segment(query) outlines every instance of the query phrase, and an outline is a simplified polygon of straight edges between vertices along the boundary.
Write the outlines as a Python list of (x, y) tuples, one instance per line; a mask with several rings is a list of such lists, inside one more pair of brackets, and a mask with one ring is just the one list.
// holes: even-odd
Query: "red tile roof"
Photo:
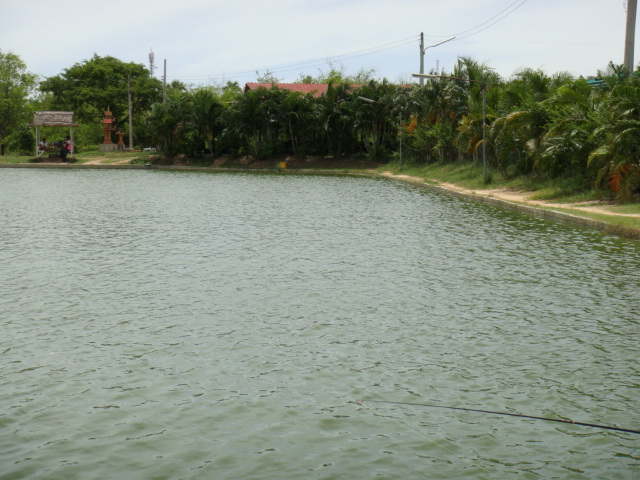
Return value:
[(326, 93), (329, 84), (317, 84), (295, 83), (246, 83), (244, 91), (255, 90), (262, 88), (269, 89), (273, 87), (286, 90), (302, 92), (304, 94), (312, 93), (316, 98)]

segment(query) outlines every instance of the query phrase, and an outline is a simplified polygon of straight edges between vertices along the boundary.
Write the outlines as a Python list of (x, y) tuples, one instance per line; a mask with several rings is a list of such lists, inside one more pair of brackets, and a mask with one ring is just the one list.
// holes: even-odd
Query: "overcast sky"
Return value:
[[(168, 81), (178, 79), (188, 84), (217, 85), (236, 80), (241, 86), (256, 79), (256, 72), (270, 71), (283, 81), (297, 81), (302, 74), (315, 76), (329, 70), (331, 64), (349, 74), (373, 70), (377, 78), (386, 78), (393, 82), (410, 79), (412, 73), (419, 73), (419, 38), (423, 31), (426, 48), (456, 35), (454, 40), (426, 50), (425, 72), (437, 67), (450, 73), (459, 56), (467, 56), (489, 65), (506, 79), (521, 67), (541, 69), (550, 74), (566, 71), (575, 75), (591, 76), (606, 68), (608, 61), (623, 64), (626, 17), (624, 0), (187, 0), (0, 0), (0, 50), (20, 55), (30, 72), (46, 77), (61, 74), (64, 70), (97, 54), (149, 66), (149, 53), (154, 52), (157, 78), (162, 78), (165, 59)], [(640, 44), (636, 49), (637, 66)]]

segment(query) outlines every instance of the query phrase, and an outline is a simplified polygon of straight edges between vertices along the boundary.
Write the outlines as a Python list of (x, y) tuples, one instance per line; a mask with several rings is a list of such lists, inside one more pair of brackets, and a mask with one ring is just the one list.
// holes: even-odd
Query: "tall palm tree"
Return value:
[(221, 133), (222, 129), (218, 120), (223, 111), (223, 107), (216, 94), (211, 88), (199, 88), (192, 92), (193, 118), (194, 125), (206, 142), (209, 153), (214, 153), (214, 139)]
[(635, 194), (640, 193), (640, 86), (635, 80), (630, 80), (615, 87), (610, 91), (608, 109), (608, 122), (600, 130), (604, 135), (604, 141), (589, 155), (589, 164), (596, 163), (601, 166), (596, 181), (596, 186), (600, 188), (603, 183), (615, 193), (618, 201), (631, 201)]
[(545, 101), (552, 115), (548, 131), (543, 137), (539, 159), (541, 168), (545, 171), (557, 174), (563, 173), (574, 174), (587, 174), (588, 165), (587, 160), (591, 151), (598, 145), (598, 137), (603, 137), (595, 132), (604, 124), (603, 105), (603, 96), (601, 90), (593, 87), (584, 80), (578, 80), (559, 87), (552, 96)]
[(329, 83), (326, 93), (317, 100), (316, 105), (316, 112), (318, 120), (322, 125), (323, 131), (328, 152), (337, 159), (352, 151), (356, 142), (353, 127), (355, 119), (355, 114), (353, 98), (350, 92), (351, 86), (345, 82), (337, 84)]

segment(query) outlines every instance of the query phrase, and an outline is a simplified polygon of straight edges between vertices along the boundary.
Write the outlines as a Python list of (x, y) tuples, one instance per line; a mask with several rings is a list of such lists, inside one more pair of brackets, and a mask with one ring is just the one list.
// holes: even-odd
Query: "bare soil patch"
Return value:
[[(526, 192), (516, 191), (505, 188), (473, 190), (467, 189), (451, 183), (441, 182), (434, 179), (430, 181), (439, 186), (449, 190), (467, 194), (471, 196), (475, 195), (495, 198), (504, 201), (542, 207), (568, 209), (577, 212), (587, 212), (607, 215), (622, 216), (640, 219), (640, 214), (619, 213), (612, 210), (614, 203), (610, 202), (602, 201), (571, 203), (558, 203), (531, 199), (535, 192)], [(423, 179), (406, 175), (395, 175), (390, 172), (384, 172), (383, 175), (389, 177), (407, 180), (418, 183), (424, 183)]]
[(135, 157), (126, 158), (122, 158), (117, 160), (110, 159), (105, 157), (98, 157), (85, 162), (83, 163), (86, 165), (97, 165), (101, 164), (118, 165), (127, 164), (131, 162)]

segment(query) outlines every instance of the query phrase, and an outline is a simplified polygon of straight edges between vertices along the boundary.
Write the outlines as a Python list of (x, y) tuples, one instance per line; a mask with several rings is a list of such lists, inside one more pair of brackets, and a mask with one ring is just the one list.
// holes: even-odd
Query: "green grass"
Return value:
[[(107, 164), (117, 162), (126, 158), (133, 158), (132, 163), (143, 163), (149, 155), (154, 155), (150, 152), (131, 151), (101, 152), (94, 150), (90, 151), (84, 151), (74, 154), (75, 162), (81, 164), (97, 158), (103, 158), (107, 159), (103, 163)], [(33, 155), (16, 155), (13, 154), (9, 155), (0, 156), (0, 164), (13, 164), (28, 163), (35, 158)]]
[(451, 163), (437, 163), (417, 166), (406, 165), (401, 168), (396, 164), (391, 164), (381, 169), (418, 177), (428, 182), (432, 180), (439, 182), (453, 183), (461, 187), (471, 190), (502, 188), (523, 192), (534, 192), (532, 199), (572, 203), (595, 200), (599, 200), (593, 188), (585, 187), (585, 181), (579, 178), (545, 179), (535, 175), (510, 177), (506, 177), (495, 171), (487, 171), (488, 182), (485, 183), (482, 165), (476, 165), (468, 163), (459, 164)]
[(33, 155), (21, 155), (23, 156), (17, 155), (4, 155), (0, 157), (0, 164), (13, 164), (28, 163), (30, 159), (34, 158)]
[[(379, 171), (391, 171), (396, 174), (403, 174), (421, 178), (427, 183), (452, 183), (469, 190), (473, 191), (504, 188), (519, 192), (534, 193), (530, 198), (555, 203), (590, 203), (601, 205), (602, 200), (593, 189), (585, 186), (585, 182), (582, 178), (545, 179), (535, 175), (506, 178), (496, 172), (489, 172), (490, 183), (486, 184), (483, 178), (483, 170), (481, 165), (465, 164), (430, 164), (425, 166), (399, 165), (393, 163), (380, 168)], [(626, 204), (616, 204), (612, 202), (606, 206), (612, 215), (588, 212), (571, 208), (555, 208), (551, 209), (595, 220), (608, 225), (606, 230), (612, 233), (640, 240), (640, 221), (636, 218), (624, 216), (626, 214), (640, 214), (640, 203)]]

